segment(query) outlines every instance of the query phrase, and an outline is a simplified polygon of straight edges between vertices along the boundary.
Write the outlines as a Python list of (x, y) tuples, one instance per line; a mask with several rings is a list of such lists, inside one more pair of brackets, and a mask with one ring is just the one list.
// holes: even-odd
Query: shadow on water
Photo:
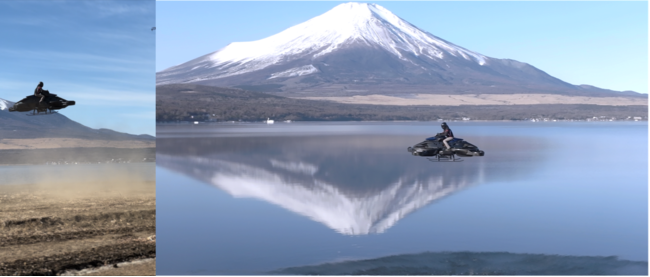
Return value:
[(328, 136), (217, 138), (163, 138), (158, 140), (157, 165), (167, 168), (214, 186), (236, 197), (256, 198), (272, 203), (321, 223), (340, 233), (348, 235), (363, 235), (373, 233), (382, 233), (407, 215), (429, 204), (467, 188), (501, 176), (519, 176), (527, 173), (515, 170), (504, 173), (505, 166), (487, 169), (484, 157), (472, 157), (463, 162), (432, 163), (421, 157), (410, 156), (405, 147), (418, 142), (421, 138), (410, 136), (343, 135), (339, 136)]

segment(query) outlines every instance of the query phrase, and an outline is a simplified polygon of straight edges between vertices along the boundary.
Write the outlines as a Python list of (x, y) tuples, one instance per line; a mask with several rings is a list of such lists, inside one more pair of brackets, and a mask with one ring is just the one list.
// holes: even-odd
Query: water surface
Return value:
[(484, 150), (486, 156), (465, 158), (463, 162), (430, 162), (426, 158), (411, 156), (405, 149), (440, 131), (439, 123), (338, 122), (334, 123), (167, 125), (157, 127), (157, 178), (158, 274), (254, 274), (282, 268), (428, 251), (500, 251), (519, 253), (594, 256), (617, 256), (623, 260), (648, 261), (647, 123), (611, 122), (449, 122), (455, 134)]

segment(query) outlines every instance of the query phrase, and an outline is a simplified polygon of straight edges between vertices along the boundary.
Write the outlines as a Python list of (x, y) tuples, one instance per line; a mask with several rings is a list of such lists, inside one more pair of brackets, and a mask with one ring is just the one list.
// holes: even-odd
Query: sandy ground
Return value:
[(37, 138), (35, 139), (0, 139), (0, 150), (7, 149), (42, 149), (65, 148), (95, 148), (99, 147), (120, 148), (148, 148), (155, 147), (155, 141), (116, 141), (94, 140), (67, 138)]
[(543, 104), (587, 104), (616, 106), (635, 105), (648, 105), (648, 100), (640, 98), (616, 97), (598, 97), (568, 96), (548, 94), (475, 94), (453, 95), (417, 94), (407, 98), (379, 95), (360, 95), (348, 97), (304, 97), (295, 99), (326, 100), (348, 104), (396, 105), (400, 106), (417, 105), (457, 106), (458, 105), (520, 105)]
[[(155, 182), (148, 182), (132, 180), (120, 180), (113, 176), (100, 183), (90, 184), (59, 183), (53, 182), (35, 185), (0, 185), (0, 275), (98, 275), (155, 275), (155, 253), (156, 249), (155, 226)], [(108, 266), (104, 271), (89, 271), (86, 269), (97, 269)], [(127, 262), (146, 260), (142, 263), (129, 263)]]

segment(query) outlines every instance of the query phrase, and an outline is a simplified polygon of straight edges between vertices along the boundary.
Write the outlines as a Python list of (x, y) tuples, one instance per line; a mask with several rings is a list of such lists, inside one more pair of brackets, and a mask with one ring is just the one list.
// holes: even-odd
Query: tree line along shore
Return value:
[(225, 88), (212, 87), (196, 85), (168, 85), (157, 87), (156, 112), (157, 123), (188, 121), (213, 121), (217, 122), (232, 121), (252, 122), (265, 120), (269, 118), (278, 121), (404, 121), (428, 121), (441, 119), (450, 120), (529, 120), (536, 119), (559, 120), (647, 120), (648, 105), (613, 106), (585, 104), (545, 104), (523, 105), (471, 105), (449, 106), (406, 106), (388, 105), (346, 104), (320, 100), (312, 100), (288, 98), (264, 93)]

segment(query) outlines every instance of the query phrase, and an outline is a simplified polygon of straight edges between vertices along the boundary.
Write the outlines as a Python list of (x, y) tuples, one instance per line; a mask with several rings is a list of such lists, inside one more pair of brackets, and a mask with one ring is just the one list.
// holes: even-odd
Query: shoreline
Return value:
[(480, 119), (474, 120), (475, 119), (467, 120), (439, 119), (437, 120), (388, 120), (384, 121), (380, 120), (296, 120), (289, 122), (285, 122), (279, 121), (272, 124), (268, 124), (263, 121), (199, 121), (196, 123), (188, 121), (170, 122), (157, 122), (156, 125), (205, 125), (207, 124), (222, 125), (284, 125), (307, 123), (389, 123), (425, 123), (448, 122), (453, 122), (457, 123), (461, 122), (465, 123), (474, 122), (511, 122), (515, 123), (528, 122), (534, 123), (549, 122), (554, 122), (558, 123), (563, 122), (582, 122), (605, 123), (613, 123), (615, 122), (620, 123), (624, 122), (628, 123), (639, 122), (639, 123), (648, 122), (648, 119), (636, 120), (615, 120), (611, 121), (607, 120), (588, 120), (564, 119), (532, 121), (531, 119), (527, 120), (482, 120)]

